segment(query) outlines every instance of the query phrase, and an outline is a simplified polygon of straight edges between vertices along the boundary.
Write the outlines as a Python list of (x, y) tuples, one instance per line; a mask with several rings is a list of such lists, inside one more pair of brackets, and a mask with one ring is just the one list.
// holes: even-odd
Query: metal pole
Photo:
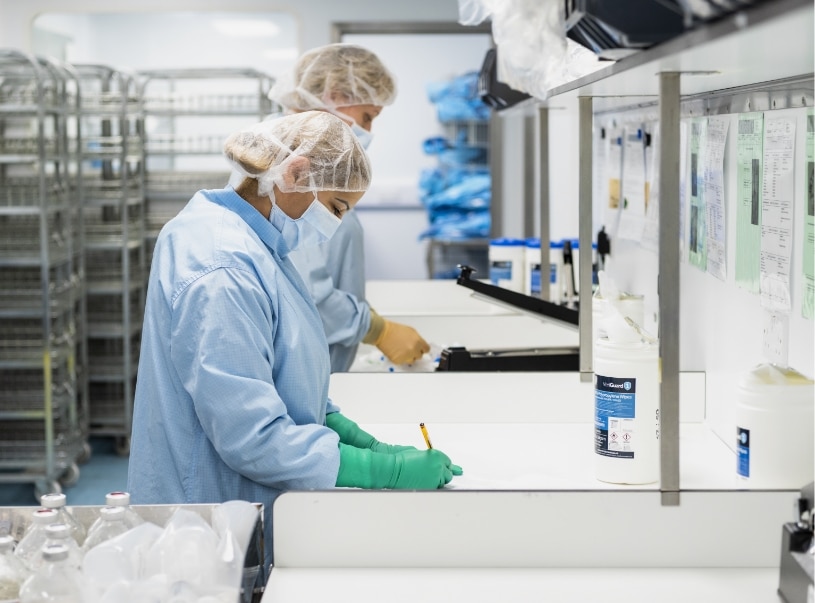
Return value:
[(497, 111), (492, 111), (489, 123), (490, 133), (489, 160), (491, 180), (490, 229), (490, 238), (496, 238), (502, 236), (503, 228), (503, 212), (504, 212), (502, 195), (503, 179), (503, 145), (502, 118)]
[(523, 122), (523, 216), (522, 231), (524, 237), (534, 237), (535, 197), (536, 176), (535, 153), (537, 133), (535, 127), (536, 115), (524, 115)]
[(535, 148), (535, 159), (537, 166), (535, 184), (535, 196), (538, 200), (539, 210), (539, 229), (541, 242), (540, 253), (540, 299), (550, 300), (550, 250), (549, 246), (550, 232), (549, 165), (549, 129), (548, 125), (549, 109), (541, 104), (537, 112), (537, 132)]
[(581, 382), (589, 382), (593, 379), (592, 336), (592, 215), (592, 184), (593, 132), (593, 97), (579, 97), (579, 130), (578, 134), (579, 148), (579, 225), (578, 229), (579, 239), (579, 307), (578, 311), (579, 325), (579, 347), (580, 351), (579, 364)]
[(680, 206), (679, 201), (680, 177), (680, 75), (677, 71), (660, 73), (659, 120), (660, 125), (659, 164), (659, 264), (658, 290), (659, 296), (659, 346), (661, 373), (660, 400), (661, 499), (664, 506), (677, 506), (680, 500), (679, 435), (679, 307), (680, 299), (679, 248)]

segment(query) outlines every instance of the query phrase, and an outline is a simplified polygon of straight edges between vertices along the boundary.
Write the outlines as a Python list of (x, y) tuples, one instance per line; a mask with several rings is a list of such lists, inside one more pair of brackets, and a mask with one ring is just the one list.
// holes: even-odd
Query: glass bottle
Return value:
[(76, 569), (80, 568), (83, 555), (82, 551), (74, 538), (70, 527), (62, 523), (53, 523), (45, 526), (46, 538), (44, 546), (32, 559), (31, 564), (32, 571), (36, 571), (43, 563), (43, 552), (48, 546), (59, 544), (64, 545), (68, 550), (68, 564)]
[(29, 569), (34, 558), (40, 551), (45, 543), (47, 536), (45, 530), (46, 526), (50, 524), (57, 523), (59, 519), (59, 514), (57, 510), (52, 508), (39, 508), (32, 512), (31, 522), (22, 538), (14, 550), (14, 555)]
[(61, 493), (50, 493), (42, 496), (40, 500), (42, 506), (46, 508), (52, 508), (57, 510), (60, 516), (59, 522), (65, 524), (71, 529), (74, 540), (80, 545), (82, 545), (86, 536), (86, 531), (83, 525), (75, 518), (66, 505), (67, 500), (65, 494)]
[(107, 493), (106, 498), (106, 505), (113, 507), (123, 507), (125, 510), (124, 521), (128, 528), (132, 528), (144, 523), (144, 519), (130, 506), (130, 494), (126, 492), (118, 491)]
[(19, 598), (19, 603), (82, 603), (82, 599), (79, 572), (69, 564), (69, 552), (66, 546), (62, 544), (52, 544), (43, 546), (42, 556), (44, 564), (24, 581), (20, 589)]
[(100, 515), (88, 530), (88, 534), (82, 548), (86, 552), (99, 544), (126, 532), (129, 529), (124, 521), (125, 511), (124, 507), (115, 507), (108, 506), (100, 508)]
[(13, 554), (14, 546), (14, 539), (9, 535), (4, 535), (0, 537), (0, 601), (13, 600), (18, 599), (19, 590), (22, 583), (29, 574), (22, 562)]

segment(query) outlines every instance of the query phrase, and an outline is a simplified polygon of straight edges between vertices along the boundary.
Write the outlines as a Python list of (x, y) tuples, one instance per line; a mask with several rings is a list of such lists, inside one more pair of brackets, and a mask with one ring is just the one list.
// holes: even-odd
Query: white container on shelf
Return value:
[(640, 340), (630, 341), (612, 341), (602, 337), (595, 343), (595, 467), (597, 479), (606, 482), (624, 484), (646, 484), (659, 481), (659, 427), (658, 345)]
[(549, 274), (550, 292), (550, 296), (549, 301), (556, 304), (560, 304), (564, 302), (563, 295), (564, 280), (563, 279), (564, 266), (563, 259), (563, 245), (562, 241), (551, 241), (549, 254), (550, 268)]
[(737, 474), (750, 488), (786, 488), (798, 490), (813, 480), (815, 449), (813, 439), (813, 421), (815, 417), (815, 382), (794, 370), (769, 364), (760, 364), (745, 375), (739, 380), (736, 409), (736, 428)]
[(525, 283), (525, 243), (524, 239), (506, 238), (499, 238), (490, 240), (488, 254), (490, 283), (520, 293), (524, 293)]
[(541, 240), (536, 237), (526, 238), (525, 247), (525, 269), (526, 275), (525, 279), (524, 294), (537, 297), (540, 297), (541, 277), (540, 265), (541, 259)]

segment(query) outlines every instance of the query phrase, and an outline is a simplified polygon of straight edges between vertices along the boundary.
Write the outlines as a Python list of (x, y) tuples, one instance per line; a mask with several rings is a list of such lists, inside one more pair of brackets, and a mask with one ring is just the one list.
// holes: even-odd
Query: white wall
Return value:
[[(763, 328), (764, 314), (758, 294), (749, 293), (735, 284), (737, 194), (739, 190), (737, 162), (737, 136), (738, 114), (724, 116), (730, 119), (724, 162), (724, 192), (726, 209), (727, 275), (724, 282), (690, 264), (687, 259), (687, 240), (685, 244), (680, 267), (680, 369), (686, 371), (706, 371), (707, 399), (706, 419), (730, 448), (735, 445), (735, 411), (738, 379), (755, 365), (766, 361), (763, 354)], [(791, 270), (792, 306), (788, 344), (789, 366), (812, 378), (815, 373), (815, 333), (812, 320), (802, 318), (803, 280), (802, 270), (805, 205), (799, 201), (805, 198), (806, 138), (806, 111), (801, 108), (765, 112), (765, 118), (792, 117), (796, 122), (794, 181), (795, 212)], [(612, 254), (607, 268), (620, 288), (646, 296), (646, 325), (655, 324), (658, 301), (656, 288), (658, 269), (658, 256), (635, 242), (612, 238)], [(666, 283), (668, 291), (674, 287)], [(687, 181), (689, 173), (682, 176)]]
[[(458, 17), (458, 4), (456, 0), (416, 0), (409, 2), (383, 2), (372, 0), (279, 0), (273, 3), (262, 0), (145, 0), (138, 2), (131, 0), (78, 0), (68, 3), (58, 0), (0, 0), (0, 47), (8, 47), (31, 51), (31, 24), (37, 15), (45, 13), (130, 13), (183, 11), (202, 12), (212, 11), (257, 12), (281, 11), (290, 13), (294, 17), (299, 31), (300, 51), (331, 42), (331, 23), (355, 21), (456, 21)], [(174, 43), (174, 38), (158, 39), (148, 31), (144, 35), (149, 36), (152, 43), (170, 53)]]
[[(38, 52), (49, 41), (48, 34), (38, 34), (35, 48), (29, 31), (34, 20), (39, 30), (72, 39), (62, 59), (75, 63), (98, 63), (134, 70), (197, 67), (251, 67), (274, 76), (289, 68), (304, 49), (330, 42), (332, 22), (405, 21), (443, 21), (455, 23), (459, 14), (456, 0), (432, 3), (422, 0), (406, 10), (404, 4), (363, 1), (340, 3), (325, 1), (266, 3), (249, 1), (196, 3), (179, 0), (162, 3), (146, 1), (137, 8), (133, 3), (81, 1), (69, 6), (56, 2), (30, 2), (25, 5), (0, 0), (0, 47), (18, 47)], [(377, 52), (396, 76), (400, 92), (394, 105), (386, 109), (374, 124), (374, 139), (370, 149), (374, 168), (374, 182), (360, 207), (360, 218), (366, 227), (366, 275), (372, 279), (395, 278), (411, 279), (427, 277), (425, 244), (418, 236), (428, 227), (426, 212), (419, 202), (418, 183), (421, 169), (435, 165), (435, 159), (422, 154), (422, 140), (440, 133), (434, 106), (427, 100), (426, 84), (478, 69), (490, 42), (490, 36), (475, 31), (471, 34), (432, 34), (344, 35), (343, 41), (365, 45)], [(257, 36), (225, 37), (214, 28), (214, 21), (228, 19), (275, 23), (279, 30)], [(399, 206), (395, 211), (382, 210), (382, 206)], [(366, 212), (364, 208), (378, 205), (376, 212)]]

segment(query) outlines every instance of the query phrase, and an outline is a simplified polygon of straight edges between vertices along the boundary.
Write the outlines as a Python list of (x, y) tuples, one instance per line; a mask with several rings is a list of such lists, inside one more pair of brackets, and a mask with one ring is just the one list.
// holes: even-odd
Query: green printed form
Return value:
[(763, 113), (747, 113), (739, 116), (737, 136), (738, 162), (738, 194), (736, 218), (737, 222), (736, 240), (735, 279), (737, 285), (753, 293), (759, 293), (761, 234), (762, 163), (763, 155)]
[(807, 113), (806, 148), (806, 193), (805, 198), (806, 206), (803, 243), (804, 247), (803, 256), (804, 288), (803, 293), (802, 313), (805, 318), (812, 319), (815, 308), (815, 188), (815, 116), (811, 108)]
[(705, 118), (691, 121), (690, 148), (690, 212), (688, 230), (688, 251), (690, 264), (706, 271), (706, 244), (707, 238), (706, 229), (703, 172), (704, 160), (702, 156), (704, 149), (704, 142), (706, 138), (707, 121)]

